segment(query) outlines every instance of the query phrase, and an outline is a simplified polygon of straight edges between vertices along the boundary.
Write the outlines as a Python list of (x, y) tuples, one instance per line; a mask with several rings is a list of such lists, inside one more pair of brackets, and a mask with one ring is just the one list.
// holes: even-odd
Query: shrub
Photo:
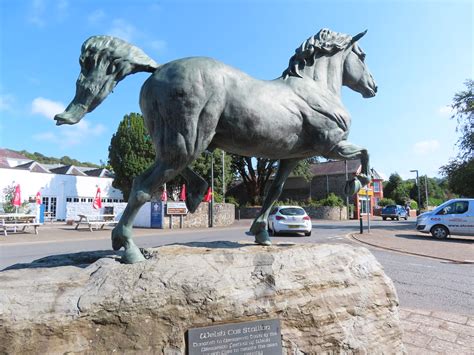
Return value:
[(338, 196), (333, 193), (330, 193), (326, 198), (319, 201), (321, 205), (321, 206), (336, 207), (343, 207), (344, 205), (344, 203), (342, 199)]
[(394, 200), (389, 198), (384, 198), (380, 200), (379, 200), (378, 204), (380, 207), (384, 207), (388, 205), (394, 205), (396, 204)]

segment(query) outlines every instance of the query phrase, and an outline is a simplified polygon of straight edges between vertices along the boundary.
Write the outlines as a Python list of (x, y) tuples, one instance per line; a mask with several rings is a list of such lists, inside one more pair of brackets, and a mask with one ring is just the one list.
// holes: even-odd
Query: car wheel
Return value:
[(399, 215), (398, 217), (397, 215), (396, 220), (399, 221), (400, 219)]
[(436, 225), (431, 229), (431, 233), (434, 238), (441, 239), (446, 239), (449, 234), (449, 232), (447, 228), (441, 225)]
[(408, 217), (406, 216), (403, 218), (406, 220), (408, 220)]
[(305, 236), (307, 237), (311, 236), (311, 231), (307, 232), (305, 232)]
[(382, 217), (384, 221), (388, 218), (385, 217)]

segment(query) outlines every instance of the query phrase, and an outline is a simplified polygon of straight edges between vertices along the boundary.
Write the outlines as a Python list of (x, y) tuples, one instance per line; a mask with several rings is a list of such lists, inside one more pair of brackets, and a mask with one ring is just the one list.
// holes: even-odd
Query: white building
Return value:
[(39, 190), (46, 211), (51, 212), (53, 217), (58, 220), (66, 220), (66, 202), (84, 202), (92, 204), (98, 188), (100, 186), (102, 201), (106, 203), (123, 202), (123, 196), (121, 191), (112, 187), (113, 176), (107, 169), (84, 167), (41, 164), (31, 160), (22, 155), (7, 149), (0, 149), (0, 210), (5, 200), (4, 188), (20, 185), (22, 201), (34, 202), (36, 194)]

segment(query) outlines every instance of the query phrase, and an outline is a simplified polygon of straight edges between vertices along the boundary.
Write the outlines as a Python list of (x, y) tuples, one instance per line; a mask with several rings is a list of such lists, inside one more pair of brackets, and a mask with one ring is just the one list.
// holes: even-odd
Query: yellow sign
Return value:
[(372, 196), (374, 195), (373, 190), (369, 189), (370, 190), (362, 189), (361, 189), (358, 194), (358, 195), (363, 196)]

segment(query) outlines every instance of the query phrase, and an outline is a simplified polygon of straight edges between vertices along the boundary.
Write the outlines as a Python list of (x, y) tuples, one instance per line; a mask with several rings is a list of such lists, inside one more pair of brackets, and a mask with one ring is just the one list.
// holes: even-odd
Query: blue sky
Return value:
[(463, 89), (465, 80), (473, 77), (473, 1), (305, 1), (261, 0), (251, 1), (225, 0), (221, 1), (85, 0), (80, 1), (64, 0), (0, 0), (0, 147), (41, 153), (48, 156), (65, 156), (96, 163), (107, 160), (110, 140), (124, 114), (140, 111), (138, 101), (139, 89), (149, 74), (141, 73), (127, 77), (101, 105), (75, 126), (55, 126), (53, 115), (61, 112), (74, 96), (75, 84), (79, 71), (78, 58), (83, 41), (92, 35), (105, 34), (117, 36), (138, 46), (159, 63), (190, 56), (210, 56), (240, 69), (259, 79), (273, 79), (280, 75), (297, 46), (324, 27), (354, 35), (363, 30), (369, 31), (359, 44), (367, 54), (366, 61), (379, 87), (378, 96), (367, 100), (347, 88), (343, 89), (343, 103), (352, 115), (351, 142), (367, 147), (371, 155), (372, 166), (387, 177), (395, 171), (405, 178), (415, 177), (409, 170), (418, 169), (421, 175), (439, 176), (438, 168), (456, 155), (456, 122), (450, 119), (449, 105), (455, 92)]

